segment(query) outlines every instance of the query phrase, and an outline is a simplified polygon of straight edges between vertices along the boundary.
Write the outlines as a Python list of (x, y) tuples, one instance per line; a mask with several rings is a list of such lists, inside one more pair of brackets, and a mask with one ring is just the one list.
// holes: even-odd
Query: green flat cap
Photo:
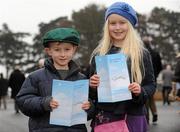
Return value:
[(48, 43), (51, 42), (62, 42), (71, 43), (78, 46), (80, 41), (80, 37), (78, 32), (75, 29), (71, 28), (58, 28), (51, 30), (46, 33), (43, 37), (43, 41), (42, 39), (44, 47), (48, 47)]

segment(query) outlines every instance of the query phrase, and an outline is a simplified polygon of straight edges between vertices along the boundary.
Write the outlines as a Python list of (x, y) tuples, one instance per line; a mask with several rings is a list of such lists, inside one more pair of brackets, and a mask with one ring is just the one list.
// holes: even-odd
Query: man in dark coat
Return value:
[(11, 94), (11, 98), (13, 98), (15, 102), (14, 101), (15, 107), (14, 105), (15, 109), (15, 112), (18, 113), (19, 113), (19, 109), (16, 103), (16, 96), (20, 89), (25, 79), (25, 76), (24, 75), (20, 70), (18, 66), (14, 68), (16, 69), (11, 73), (9, 80), (9, 86), (10, 86), (12, 90)]
[(180, 53), (178, 53), (176, 57), (177, 58), (177, 62), (175, 66), (175, 70), (173, 80), (176, 84), (177, 96), (177, 100), (180, 101)]
[(0, 73), (0, 108), (1, 106), (1, 101), (3, 103), (4, 107), (4, 109), (7, 109), (6, 96), (7, 96), (8, 84), (8, 80), (4, 78), (2, 73)]
[[(157, 82), (157, 78), (159, 74), (162, 69), (162, 66), (160, 54), (151, 48), (151, 42), (149, 37), (145, 37), (143, 38), (144, 44), (145, 46), (150, 53), (152, 61), (154, 73), (156, 83)], [(156, 106), (153, 95), (152, 97), (150, 97), (146, 104), (147, 112), (147, 120), (149, 123), (149, 107), (150, 109), (151, 110), (153, 119), (152, 120), (153, 122), (157, 122), (158, 118), (157, 110)]]

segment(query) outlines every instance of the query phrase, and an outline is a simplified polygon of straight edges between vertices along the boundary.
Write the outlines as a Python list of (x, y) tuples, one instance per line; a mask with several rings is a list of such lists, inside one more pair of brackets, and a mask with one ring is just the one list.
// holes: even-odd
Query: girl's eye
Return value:
[(125, 24), (127, 22), (123, 21), (118, 22), (121, 24)]
[(115, 22), (110, 22), (110, 25), (115, 25), (117, 23)]
[(120, 21), (118, 22), (110, 22), (110, 25), (123, 24), (127, 23), (124, 21)]

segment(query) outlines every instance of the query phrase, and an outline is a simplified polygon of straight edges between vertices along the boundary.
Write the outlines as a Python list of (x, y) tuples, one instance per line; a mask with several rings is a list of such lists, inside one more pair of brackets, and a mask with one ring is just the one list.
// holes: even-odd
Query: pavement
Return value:
[[(150, 120), (149, 128), (148, 132), (180, 132), (180, 113), (177, 112), (180, 111), (180, 102), (174, 102), (169, 106), (163, 106), (161, 101), (157, 101), (159, 102), (156, 102), (158, 111), (158, 122), (155, 124), (151, 123), (151, 121)], [(15, 113), (13, 104), (13, 100), (9, 99), (8, 98), (7, 110), (4, 110), (2, 107), (0, 110), (0, 132), (28, 132), (28, 117), (24, 116), (22, 113), (16, 114)], [(90, 132), (90, 128), (89, 126), (90, 122), (87, 123), (88, 128), (88, 132)]]
[(8, 109), (4, 110), (1, 105), (0, 114), (0, 132), (28, 132), (28, 117), (27, 117), (20, 113), (18, 114), (15, 113), (14, 106), (14, 100), (10, 99), (9, 99), (7, 101), (7, 108)]
[[(155, 124), (152, 123), (152, 120), (151, 122), (149, 126), (149, 131), (147, 132), (180, 132), (180, 102), (172, 102), (170, 106), (166, 105), (162, 105), (164, 104), (160, 101), (156, 102), (156, 104), (158, 112), (158, 122)], [(152, 119), (152, 115), (151, 118)]]

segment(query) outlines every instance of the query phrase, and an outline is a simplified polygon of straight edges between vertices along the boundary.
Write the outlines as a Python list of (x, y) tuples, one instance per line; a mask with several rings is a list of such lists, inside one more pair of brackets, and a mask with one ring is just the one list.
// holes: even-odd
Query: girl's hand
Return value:
[(130, 84), (129, 87), (128, 87), (131, 92), (136, 96), (138, 96), (141, 92), (141, 87), (138, 83), (134, 82)]
[(97, 88), (99, 86), (100, 80), (99, 76), (96, 74), (94, 74), (94, 75), (90, 77), (90, 87), (95, 88)]
[(88, 110), (89, 109), (91, 105), (89, 101), (85, 101), (87, 102), (83, 102), (82, 107), (83, 110)]
[(50, 102), (50, 107), (53, 109), (57, 108), (59, 105), (58, 101), (54, 99), (53, 98)]

